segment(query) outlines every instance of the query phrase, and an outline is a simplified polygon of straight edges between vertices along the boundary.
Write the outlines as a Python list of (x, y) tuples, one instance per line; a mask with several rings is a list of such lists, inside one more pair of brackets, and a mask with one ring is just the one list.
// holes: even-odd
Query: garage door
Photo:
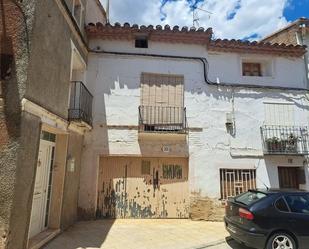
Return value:
[(100, 217), (123, 218), (188, 218), (189, 209), (188, 172), (188, 160), (185, 158), (147, 158), (115, 157), (102, 157), (100, 160), (100, 168), (98, 194), (98, 210), (97, 215)]

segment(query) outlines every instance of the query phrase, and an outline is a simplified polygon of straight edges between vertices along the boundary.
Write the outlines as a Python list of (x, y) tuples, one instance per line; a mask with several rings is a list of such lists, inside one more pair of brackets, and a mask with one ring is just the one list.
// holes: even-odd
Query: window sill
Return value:
[(274, 77), (272, 76), (240, 76), (244, 79), (274, 79)]

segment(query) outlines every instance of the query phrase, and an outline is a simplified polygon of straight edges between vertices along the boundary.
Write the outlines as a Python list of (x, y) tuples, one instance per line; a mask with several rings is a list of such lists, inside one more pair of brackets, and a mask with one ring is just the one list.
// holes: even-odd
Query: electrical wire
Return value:
[(308, 91), (308, 89), (306, 88), (295, 88), (291, 87), (273, 86), (264, 86), (252, 84), (239, 84), (235, 83), (219, 82), (221, 83), (211, 81), (208, 77), (209, 69), (209, 64), (208, 60), (204, 57), (198, 57), (180, 56), (172, 55), (150, 54), (139, 53), (117, 52), (113, 51), (95, 50), (89, 50), (90, 53), (102, 54), (106, 54), (128, 56), (140, 56), (144, 57), (165, 58), (175, 59), (194, 60), (199, 61), (203, 64), (204, 80), (206, 84), (214, 86), (222, 86), (240, 88), (248, 88), (269, 89), (279, 89), (283, 90), (304, 91)]

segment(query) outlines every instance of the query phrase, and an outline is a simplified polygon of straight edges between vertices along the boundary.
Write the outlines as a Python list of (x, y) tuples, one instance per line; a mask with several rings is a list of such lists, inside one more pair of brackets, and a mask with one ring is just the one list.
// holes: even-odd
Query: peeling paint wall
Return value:
[[(98, 178), (98, 159), (100, 155), (149, 155), (153, 153), (157, 156), (189, 155), (189, 184), (192, 195), (191, 202), (203, 206), (202, 202), (207, 198), (214, 200), (214, 205), (220, 202), (220, 168), (257, 169), (257, 186), (263, 188), (265, 184), (272, 187), (279, 187), (277, 171), (277, 166), (303, 166), (304, 158), (300, 157), (275, 156), (263, 157), (260, 127), (264, 121), (264, 101), (281, 102), (292, 102), (295, 107), (295, 123), (299, 125), (307, 125), (309, 105), (305, 93), (301, 91), (237, 88), (214, 86), (209, 86), (204, 82), (202, 65), (196, 61), (173, 59), (130, 56), (117, 56), (102, 54), (90, 54), (87, 75), (88, 86), (94, 94), (94, 129), (86, 135), (82, 163), (81, 183), (84, 187), (80, 190), (79, 201), (79, 207), (84, 210), (95, 210), (97, 199), (97, 182), (93, 180)], [(138, 119), (138, 107), (140, 103), (140, 76), (142, 72), (184, 75), (185, 83), (184, 103), (187, 110), (187, 118), (190, 131), (186, 141), (181, 144), (174, 140), (176, 135), (163, 139), (158, 136), (156, 141), (146, 141), (150, 146), (143, 146), (144, 139), (140, 138), (137, 131)], [(301, 88), (305, 86), (305, 76), (302, 58), (290, 58), (249, 55), (251, 59), (268, 59), (273, 61), (273, 69), (274, 73), (272, 77), (241, 77), (240, 60), (249, 56), (230, 53), (208, 54), (204, 46), (150, 43), (150, 49), (135, 49), (132, 42), (106, 41), (93, 40), (91, 44), (92, 48), (100, 45), (103, 50), (113, 51), (162, 54), (190, 56), (204, 56), (209, 60), (210, 68), (209, 77), (215, 81), (218, 76), (221, 81), (240, 83), (250, 83), (258, 85), (288, 86)], [(228, 132), (226, 126), (226, 114), (234, 112), (235, 121), (235, 135)], [(163, 145), (169, 145), (171, 149), (169, 153), (162, 152)]]
[[(188, 218), (189, 214), (188, 175), (188, 162), (187, 158), (179, 158), (175, 157), (171, 158), (148, 157), (101, 157), (98, 182), (98, 207), (96, 217), (119, 218)], [(178, 174), (172, 171), (172, 167), (176, 167), (179, 169)], [(142, 170), (142, 163), (147, 163), (147, 169)]]

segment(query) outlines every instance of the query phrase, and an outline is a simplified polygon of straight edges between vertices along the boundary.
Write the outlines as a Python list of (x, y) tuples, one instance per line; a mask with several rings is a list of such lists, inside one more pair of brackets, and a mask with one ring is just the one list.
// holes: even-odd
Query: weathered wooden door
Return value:
[(102, 217), (125, 218), (184, 218), (188, 217), (188, 199), (189, 195), (188, 190), (188, 163), (187, 159), (180, 158), (170, 159), (159, 158), (107, 157), (103, 157), (100, 161), (100, 171), (98, 197), (98, 216)]
[(298, 174), (298, 168), (294, 167), (278, 167), (279, 181), (280, 188), (288, 188), (299, 189)]
[(50, 174), (53, 154), (54, 152), (54, 148), (55, 144), (44, 140), (40, 140), (40, 144), (39, 151), (36, 174), (34, 190), (32, 208), (31, 214), (29, 234), (29, 238), (30, 238), (39, 233), (45, 229), (47, 225), (49, 204), (48, 201), (48, 187), (50, 183), (51, 178)]

